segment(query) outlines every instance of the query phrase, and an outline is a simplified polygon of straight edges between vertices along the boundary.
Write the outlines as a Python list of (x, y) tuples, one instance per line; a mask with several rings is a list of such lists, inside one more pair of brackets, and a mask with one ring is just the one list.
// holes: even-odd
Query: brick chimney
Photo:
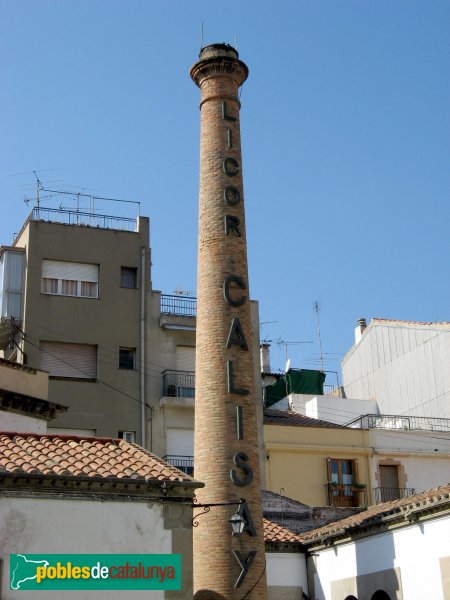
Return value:
[(261, 373), (271, 373), (270, 358), (270, 344), (266, 342), (262, 342), (260, 346), (260, 353)]
[[(196, 355), (195, 438), (195, 477), (206, 484), (197, 494), (198, 503), (212, 505), (210, 511), (199, 516), (194, 532), (194, 599), (199, 600), (236, 600), (245, 597), (249, 600), (265, 600), (267, 596), (258, 450), (257, 407), (255, 397), (250, 310), (240, 135), (240, 106), (238, 91), (248, 75), (248, 68), (239, 58), (237, 50), (226, 44), (213, 44), (201, 49), (199, 60), (190, 70), (191, 78), (201, 90), (200, 175)], [(233, 537), (229, 520), (238, 509), (245, 522), (244, 532)], [(194, 509), (194, 515), (202, 511)]]

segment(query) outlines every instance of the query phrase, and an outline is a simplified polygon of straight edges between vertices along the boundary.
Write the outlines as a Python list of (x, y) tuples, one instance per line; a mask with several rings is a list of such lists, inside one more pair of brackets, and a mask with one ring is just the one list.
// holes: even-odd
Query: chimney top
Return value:
[(367, 327), (366, 319), (364, 318), (359, 318), (357, 321), (357, 325), (355, 329), (355, 344), (359, 343), (362, 337), (362, 335), (364, 331)]
[(211, 58), (222, 57), (239, 58), (238, 51), (234, 47), (229, 44), (223, 43), (214, 43), (201, 48), (199, 55), (200, 60), (205, 60)]

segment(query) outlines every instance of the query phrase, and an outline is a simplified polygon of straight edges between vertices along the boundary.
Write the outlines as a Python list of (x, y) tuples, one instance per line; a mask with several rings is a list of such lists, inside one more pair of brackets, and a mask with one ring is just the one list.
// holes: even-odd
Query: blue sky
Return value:
[[(315, 342), (288, 347), (293, 366), (308, 368), (318, 367), (317, 326), (312, 302), (319, 299), (322, 337), (327, 369), (337, 370), (340, 359), (353, 343), (353, 330), (358, 317), (381, 317), (421, 321), (450, 320), (449, 241), (450, 37), (450, 2), (437, 0), (233, 1), (69, 0), (0, 1), (0, 244), (9, 244), (30, 210), (23, 195), (33, 196), (33, 170), (57, 189), (92, 188), (97, 195), (141, 201), (141, 213), (150, 217), (154, 288), (170, 294), (176, 289), (196, 290), (197, 206), (199, 166), (199, 91), (189, 78), (189, 68), (199, 57), (201, 22), (204, 26), (204, 43), (237, 41), (241, 59), (249, 65), (250, 75), (242, 90), (241, 124), (251, 295), (259, 300), (262, 323), (262, 338)], [(272, 349), (272, 368), (284, 368), (284, 350), (274, 342)], [(62, 198), (51, 198), (48, 205), (59, 206)]]

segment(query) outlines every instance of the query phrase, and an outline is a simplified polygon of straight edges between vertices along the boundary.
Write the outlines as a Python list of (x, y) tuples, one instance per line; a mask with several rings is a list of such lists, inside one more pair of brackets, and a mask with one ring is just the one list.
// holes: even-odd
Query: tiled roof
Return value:
[(311, 418), (293, 411), (288, 410), (284, 411), (273, 409), (266, 409), (264, 412), (264, 424), (286, 425), (293, 426), (318, 427), (327, 428), (345, 428), (344, 426), (319, 419)]
[(80, 437), (75, 436), (17, 433), (0, 433), (0, 474), (30, 474), (45, 476), (71, 476), (87, 478), (98, 478), (140, 481), (194, 481), (189, 476), (137, 445), (121, 439)]
[(265, 518), (263, 520), (264, 534), (264, 538), (265, 542), (275, 543), (278, 542), (290, 542), (297, 543), (301, 542), (301, 537), (288, 529), (269, 520)]
[(403, 320), (380, 318), (374, 317), (370, 323), (395, 323), (412, 325), (423, 326), (433, 326), (431, 325), (440, 326), (450, 326), (450, 322), (422, 322)]
[(306, 544), (323, 541), (326, 538), (338, 537), (342, 535), (369, 527), (375, 526), (390, 519), (403, 519), (407, 522), (415, 514), (426, 509), (435, 507), (443, 502), (450, 507), (450, 484), (426, 491), (419, 494), (401, 499), (378, 504), (370, 507), (366, 510), (341, 520), (329, 524), (306, 533), (300, 536), (302, 542)]

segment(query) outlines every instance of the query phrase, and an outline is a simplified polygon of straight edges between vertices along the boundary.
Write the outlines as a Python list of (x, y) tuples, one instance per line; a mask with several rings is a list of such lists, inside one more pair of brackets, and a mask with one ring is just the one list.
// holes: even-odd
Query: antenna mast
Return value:
[(40, 197), (39, 193), (42, 188), (42, 185), (37, 175), (36, 171), (33, 171), (34, 176), (35, 174), (36, 180), (36, 198), (37, 206), (38, 210), (40, 206)]
[(323, 356), (323, 351), (321, 338), (320, 321), (319, 315), (320, 311), (320, 306), (319, 301), (315, 300), (313, 303), (313, 308), (316, 313), (317, 320), (318, 336), (320, 355), (321, 371), (324, 371)]

